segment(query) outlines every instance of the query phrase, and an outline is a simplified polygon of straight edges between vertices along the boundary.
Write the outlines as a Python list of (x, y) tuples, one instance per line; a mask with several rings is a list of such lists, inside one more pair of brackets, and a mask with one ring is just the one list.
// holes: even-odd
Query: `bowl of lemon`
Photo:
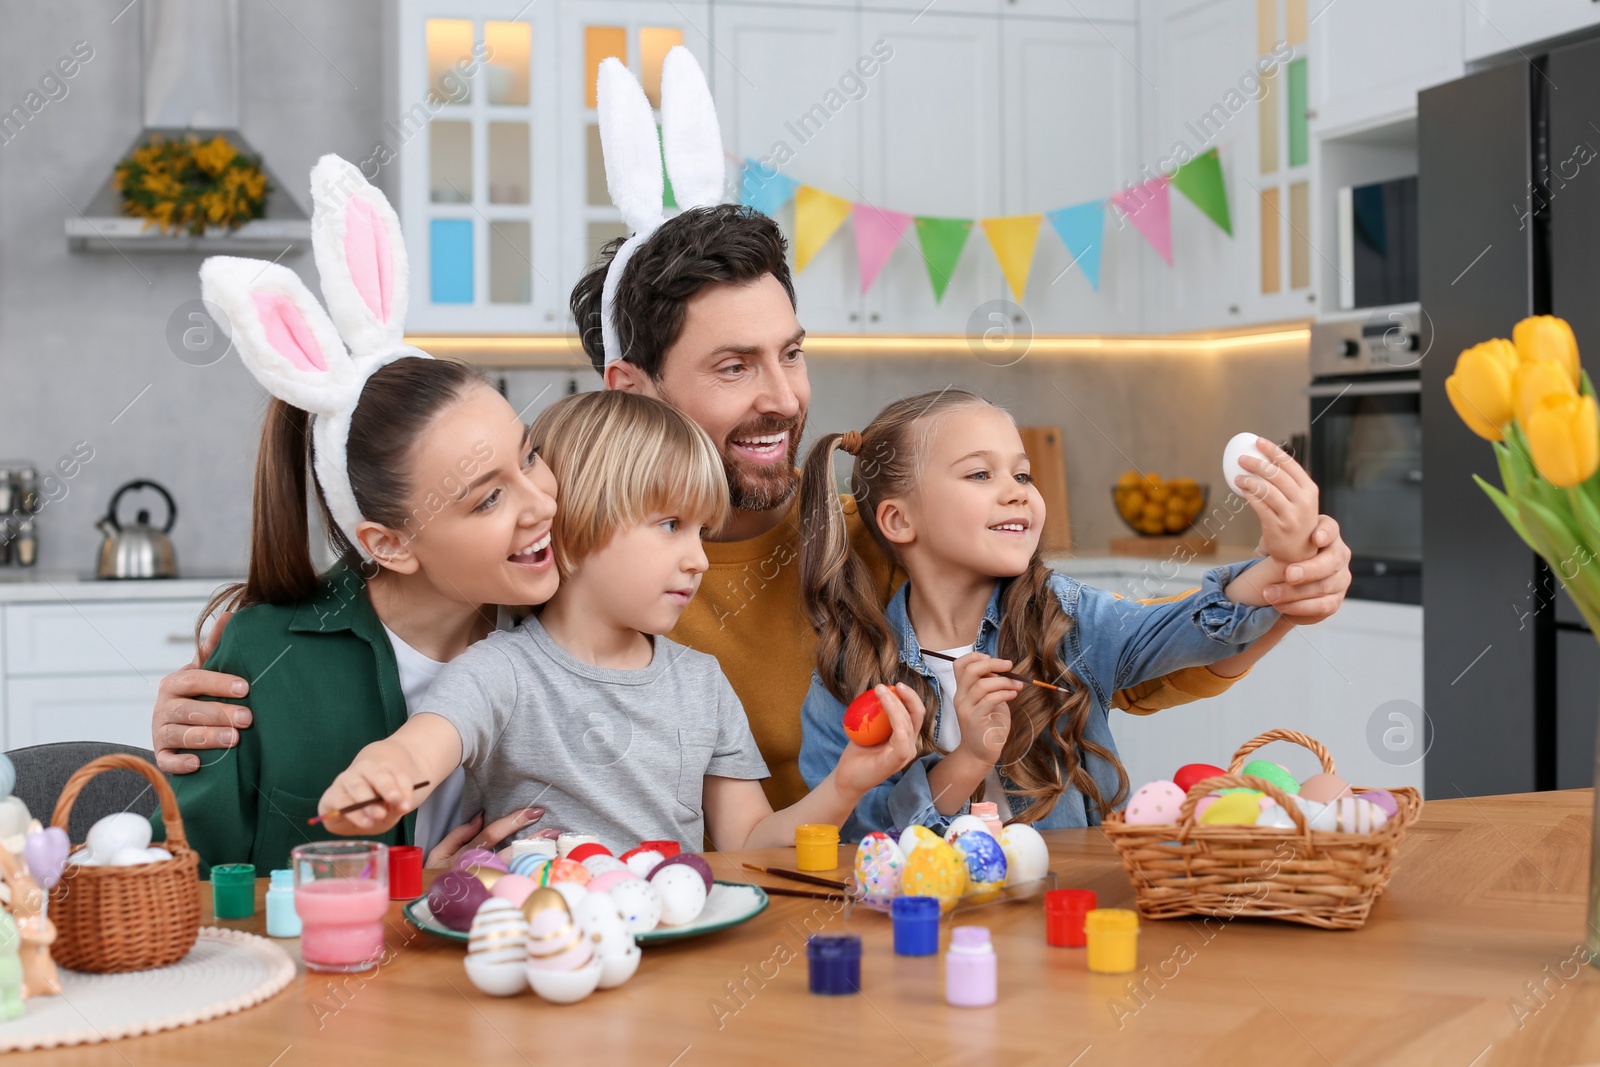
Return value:
[(1208, 487), (1188, 478), (1163, 479), (1154, 472), (1143, 473), (1130, 470), (1121, 475), (1111, 491), (1118, 514), (1131, 530), (1144, 537), (1168, 536), (1185, 533), (1205, 510), (1208, 498)]

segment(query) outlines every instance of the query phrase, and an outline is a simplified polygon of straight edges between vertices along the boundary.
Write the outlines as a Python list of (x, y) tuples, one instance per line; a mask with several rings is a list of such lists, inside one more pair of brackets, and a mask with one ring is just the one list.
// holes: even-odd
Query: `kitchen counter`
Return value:
[[(464, 946), (418, 932), (390, 905), (385, 963), (359, 976), (308, 974), (300, 963), (298, 940), (279, 941), (296, 961), (297, 975), (285, 990), (259, 1006), (197, 1027), (53, 1053), (11, 1054), (17, 1065), (70, 1060), (85, 1065), (331, 1063), (393, 1067), (450, 1063), (697, 1064), (1107, 1064), (1440, 1065), (1444, 1067), (1579, 1063), (1600, 1061), (1600, 972), (1582, 963), (1591, 790), (1430, 801), (1398, 851), (1393, 881), (1359, 931), (1327, 931), (1278, 921), (1222, 918), (1141, 922), (1137, 973), (1105, 976), (1086, 971), (1084, 950), (1047, 947), (1041, 903), (1021, 900), (972, 910), (953, 919), (990, 928), (999, 963), (999, 1003), (986, 1009), (956, 1009), (944, 1004), (942, 960), (894, 956), (888, 918), (865, 910), (846, 915), (833, 901), (774, 896), (768, 910), (740, 926), (700, 938), (645, 948), (640, 970), (626, 985), (561, 1008), (532, 995), (493, 999), (473, 988), (463, 972)], [(1117, 855), (1098, 828), (1045, 833), (1061, 886), (1093, 889), (1104, 907), (1131, 907), (1133, 892)], [(827, 998), (808, 996), (805, 939), (816, 933), (857, 933), (864, 942), (861, 995)], [(739, 861), (794, 868), (793, 849), (709, 854), (717, 878), (788, 884), (741, 870)], [(217, 924), (262, 934), (261, 882), (254, 918)], [(202, 894), (205, 923), (211, 922), (210, 892)]]
[(1135, 597), (1162, 597), (1198, 586), (1207, 572), (1221, 565), (1253, 558), (1255, 545), (1220, 545), (1215, 553), (1181, 562), (1177, 556), (1141, 556), (1115, 555), (1103, 550), (1090, 550), (1074, 554), (1050, 553), (1043, 557), (1047, 565), (1087, 584)]
[(122, 580), (101, 580), (81, 573), (41, 571), (21, 568), (0, 569), (0, 604), (127, 601), (184, 599), (206, 600), (219, 588), (243, 579), (230, 577), (182, 577), (175, 579)]

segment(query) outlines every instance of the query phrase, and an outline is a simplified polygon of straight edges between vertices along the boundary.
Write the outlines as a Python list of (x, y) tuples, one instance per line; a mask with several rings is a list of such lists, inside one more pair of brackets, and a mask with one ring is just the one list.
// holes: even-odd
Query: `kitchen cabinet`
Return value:
[[(1504, 53), (1524, 50), (1539, 42), (1592, 27), (1600, 23), (1600, 8), (1591, 0), (1470, 0), (1464, 8), (1463, 47), (1466, 62), (1473, 62)], [(1425, 42), (1409, 41), (1402, 44), (1412, 46)]]
[[(860, 196), (862, 103), (853, 97), (876, 93), (880, 71), (869, 42), (860, 38), (857, 12), (802, 6), (717, 4), (714, 15), (715, 52), (711, 74), (724, 145), (741, 160), (754, 160), (769, 177), (775, 171), (848, 198)], [(852, 221), (848, 220), (793, 280), (802, 324), (813, 333), (860, 332), (863, 308)], [(775, 215), (785, 234), (795, 234), (793, 200)], [(874, 76), (862, 78), (856, 64), (864, 60)], [(760, 181), (758, 173), (739, 174), (741, 181)], [(915, 258), (914, 249), (903, 248), (894, 255)], [(830, 90), (840, 94), (827, 100)]]
[[(1332, 136), (1415, 116), (1417, 91), (1460, 77), (1464, 69), (1462, 45), (1464, 11), (1469, 27), (1477, 17), (1474, 4), (1463, 5), (1462, 0), (1333, 0), (1308, 0), (1313, 9), (1310, 29), (1311, 69), (1316, 87), (1316, 116), (1312, 126), (1320, 136)], [(1549, 5), (1518, 1), (1494, 6), (1519, 10)]]

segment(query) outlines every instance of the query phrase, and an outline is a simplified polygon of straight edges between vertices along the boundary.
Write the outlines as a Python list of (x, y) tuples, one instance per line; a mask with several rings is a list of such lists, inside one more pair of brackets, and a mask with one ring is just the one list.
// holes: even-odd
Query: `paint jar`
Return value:
[(1003, 826), (999, 817), (998, 804), (994, 802), (980, 802), (970, 804), (970, 813), (984, 822), (991, 835), (998, 841), (1002, 835)]
[(210, 877), (212, 892), (214, 918), (222, 920), (251, 918), (255, 913), (255, 867), (251, 864), (224, 864), (211, 867)]
[(941, 908), (939, 898), (922, 896), (904, 896), (893, 899), (891, 906), (895, 955), (905, 956), (929, 956), (938, 954)]
[(824, 824), (804, 824), (795, 827), (796, 867), (802, 871), (831, 871), (838, 867), (839, 830), (836, 826)]
[(1047, 943), (1055, 947), (1083, 947), (1086, 943), (1084, 921), (1087, 913), (1096, 909), (1098, 900), (1094, 891), (1074, 889), (1051, 890), (1045, 894), (1045, 904)]
[(860, 992), (860, 965), (862, 950), (861, 939), (856, 935), (813, 935), (807, 939), (807, 954), (809, 966), (809, 992), (816, 995), (848, 995)]
[(1126, 973), (1134, 971), (1137, 966), (1138, 917), (1134, 911), (1123, 909), (1096, 909), (1088, 912), (1084, 921), (1087, 943), (1087, 965), (1089, 970), (1100, 973)]
[(269, 887), (265, 896), (265, 905), (268, 936), (276, 938), (299, 938), (302, 931), (302, 924), (294, 906), (294, 875), (292, 869), (280, 869), (271, 871)]
[(951, 1006), (968, 1007), (980, 1007), (994, 1004), (997, 998), (997, 959), (992, 946), (989, 929), (977, 926), (957, 926), (952, 931), (950, 948), (945, 957), (946, 971), (946, 999)]
[(388, 850), (389, 874), (389, 892), (391, 900), (411, 900), (422, 895), (423, 852), (419, 846), (390, 846)]

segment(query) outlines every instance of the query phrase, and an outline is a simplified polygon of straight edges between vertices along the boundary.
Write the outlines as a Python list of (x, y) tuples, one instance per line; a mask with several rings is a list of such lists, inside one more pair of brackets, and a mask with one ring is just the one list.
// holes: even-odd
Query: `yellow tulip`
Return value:
[(1576, 390), (1567, 369), (1553, 359), (1539, 358), (1520, 362), (1514, 374), (1514, 408), (1517, 421), (1525, 427), (1533, 413), (1544, 398), (1551, 396), (1576, 396)]
[(1505, 339), (1494, 339), (1471, 347), (1460, 354), (1453, 374), (1446, 379), (1447, 395), (1459, 416), (1473, 432), (1490, 441), (1502, 441), (1504, 427), (1514, 416), (1513, 397), (1514, 377), (1518, 362), (1516, 349)]
[(1600, 466), (1600, 411), (1593, 396), (1553, 394), (1542, 399), (1523, 425), (1535, 466), (1544, 478), (1557, 487), (1568, 488), (1585, 482)]
[(1517, 323), (1513, 331), (1513, 340), (1520, 359), (1526, 361), (1545, 359), (1553, 360), (1565, 370), (1572, 386), (1576, 388), (1580, 380), (1580, 362), (1576, 340), (1569, 324), (1563, 319), (1546, 314), (1526, 318)]

